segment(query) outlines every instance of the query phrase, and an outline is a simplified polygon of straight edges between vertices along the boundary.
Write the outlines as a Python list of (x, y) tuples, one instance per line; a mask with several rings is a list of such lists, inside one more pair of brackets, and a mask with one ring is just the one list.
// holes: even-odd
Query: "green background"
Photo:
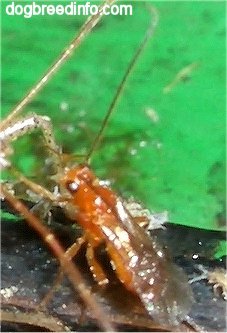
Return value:
[[(140, 59), (127, 84), (126, 88), (105, 132), (105, 136), (91, 163), (98, 176), (112, 181), (114, 188), (121, 194), (127, 197), (132, 196), (141, 201), (151, 210), (157, 212), (168, 210), (171, 222), (208, 229), (224, 230), (225, 184), (225, 1), (165, 1), (154, 2), (148, 1), (156, 7), (159, 13), (159, 23), (154, 35)], [(34, 112), (51, 117), (58, 144), (62, 146), (65, 152), (85, 154), (99, 129), (104, 115), (132, 56), (143, 37), (150, 20), (149, 12), (142, 2), (133, 2), (133, 16), (105, 17), (70, 60), (30, 105), (26, 109), (25, 113)], [(48, 67), (71, 39), (84, 21), (85, 17), (53, 16), (35, 17), (28, 19), (17, 16), (6, 16), (4, 7), (10, 2), (3, 2), (2, 10), (2, 115), (7, 114)], [(35, 134), (18, 141), (13, 159), (16, 166), (28, 176), (34, 179), (40, 160), (34, 159), (34, 155), (42, 150), (42, 143)], [(171, 82), (182, 69), (193, 63), (197, 64), (193, 71), (183, 80), (176, 84), (168, 94), (162, 90)], [(63, 111), (61, 105), (68, 105), (67, 110)]]

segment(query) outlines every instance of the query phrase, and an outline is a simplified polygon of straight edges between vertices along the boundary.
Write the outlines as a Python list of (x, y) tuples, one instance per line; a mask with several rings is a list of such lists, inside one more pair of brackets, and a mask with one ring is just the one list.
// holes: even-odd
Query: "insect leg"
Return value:
[[(54, 295), (54, 294), (59, 288), (62, 282), (64, 277), (64, 273), (62, 269), (60, 268), (57, 273), (56, 277), (50, 290), (46, 293), (44, 297), (40, 303), (37, 308), (38, 310), (46, 307), (52, 299)], [(84, 236), (79, 238), (78, 238), (76, 242), (71, 245), (65, 252), (67, 256), (71, 259), (73, 259), (77, 254), (81, 248), (81, 246), (85, 243), (86, 239)]]
[(71, 245), (67, 250), (66, 253), (68, 257), (73, 258), (75, 257), (81, 248), (81, 247), (86, 241), (86, 237), (84, 236), (79, 238), (78, 238), (76, 242)]
[(30, 180), (22, 174), (16, 170), (12, 168), (12, 172), (16, 175), (20, 182), (24, 183), (30, 190), (39, 195), (43, 198), (54, 203), (60, 204), (60, 202), (63, 202), (64, 204), (64, 200), (57, 196), (59, 195), (51, 192), (44, 187)]
[(90, 307), (93, 312), (96, 319), (100, 327), (105, 331), (115, 331), (109, 320), (107, 316), (94, 297), (90, 292), (80, 273), (71, 260), (66, 254), (60, 243), (50, 229), (43, 225), (39, 219), (30, 212), (26, 206), (9, 192), (7, 190), (5, 186), (1, 184), (0, 189), (0, 194), (23, 216), (31, 227), (38, 233), (41, 238), (48, 246), (58, 260), (60, 264), (65, 275), (67, 276), (75, 290), (79, 293), (85, 304)]
[(47, 146), (53, 157), (53, 163), (58, 171), (59, 165), (60, 160), (59, 155), (60, 151), (58, 146), (56, 144), (54, 139), (52, 125), (49, 117), (45, 116), (41, 116), (36, 114), (33, 114), (18, 121), (8, 126), (0, 132), (1, 152), (1, 168), (5, 167), (10, 166), (10, 162), (7, 160), (7, 156), (13, 152), (10, 147), (10, 143), (16, 140), (20, 137), (30, 133), (37, 129), (41, 130)]
[(131, 281), (132, 277), (130, 272), (127, 269), (127, 265), (125, 265), (124, 261), (123, 261), (121, 256), (111, 244), (108, 244), (107, 247), (107, 251), (109, 255), (111, 258), (111, 263), (114, 271), (115, 270), (117, 273), (117, 275), (120, 281), (129, 289), (130, 289)]
[(94, 253), (94, 249), (90, 243), (88, 243), (87, 251), (86, 252), (86, 256), (89, 266), (94, 278), (97, 282), (100, 285), (104, 285), (108, 283), (109, 281), (106, 275), (98, 261), (96, 259)]
[(58, 290), (62, 282), (64, 277), (64, 273), (63, 273), (62, 269), (59, 269), (55, 278), (53, 284), (51, 288), (45, 295), (42, 299), (41, 301), (38, 305), (36, 309), (38, 311), (45, 309), (52, 299), (53, 299), (54, 295)]

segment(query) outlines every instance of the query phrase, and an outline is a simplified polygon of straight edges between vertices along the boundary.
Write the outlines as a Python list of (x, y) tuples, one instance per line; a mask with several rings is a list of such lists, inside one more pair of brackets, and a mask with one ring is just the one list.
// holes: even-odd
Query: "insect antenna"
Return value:
[(145, 48), (147, 44), (147, 43), (153, 34), (156, 27), (158, 23), (159, 16), (157, 10), (153, 7), (149, 7), (152, 13), (152, 21), (148, 28), (144, 37), (136, 52), (131, 60), (125, 73), (119, 85), (110, 105), (102, 123), (101, 127), (85, 159), (85, 163), (89, 164), (92, 156), (94, 152), (97, 148), (102, 138), (103, 133), (112, 114), (116, 106), (125, 87), (126, 83), (136, 64), (141, 54)]
[(6, 125), (9, 124), (12, 119), (22, 112), (26, 105), (28, 105), (31, 101), (37, 94), (53, 76), (61, 67), (72, 54), (75, 49), (77, 49), (83, 40), (98, 23), (102, 17), (102, 12), (103, 8), (106, 4), (110, 5), (116, 0), (105, 0), (102, 5), (99, 6), (99, 9), (97, 14), (90, 16), (82, 26), (78, 33), (66, 48), (44, 74), (41, 78), (30, 90), (24, 97), (9, 114), (1, 123), (1, 128), (5, 128)]

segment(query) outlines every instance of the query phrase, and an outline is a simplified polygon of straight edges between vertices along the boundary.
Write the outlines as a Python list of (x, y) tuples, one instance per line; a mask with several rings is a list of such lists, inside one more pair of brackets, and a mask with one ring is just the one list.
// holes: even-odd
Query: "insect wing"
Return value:
[(192, 301), (192, 294), (186, 276), (180, 267), (178, 267), (170, 261), (166, 254), (158, 243), (156, 239), (151, 237), (137, 224), (133, 220), (130, 215), (124, 207), (123, 204), (119, 198), (115, 207), (116, 213), (121, 221), (123, 227), (127, 232), (129, 236), (132, 249), (136, 253), (137, 259), (132, 268), (133, 280), (133, 285), (136, 292), (148, 312), (157, 322), (173, 325), (177, 325), (185, 316), (189, 312)]
[[(151, 250), (145, 247), (140, 250), (137, 264), (134, 268), (133, 273), (133, 283), (136, 291), (145, 307), (151, 316), (158, 322), (175, 326), (184, 319), (185, 315), (189, 312), (192, 300), (190, 288), (185, 275), (182, 270), (172, 263), (167, 260), (168, 259), (158, 257), (154, 250), (152, 253)], [(137, 245), (133, 245), (134, 249)]]

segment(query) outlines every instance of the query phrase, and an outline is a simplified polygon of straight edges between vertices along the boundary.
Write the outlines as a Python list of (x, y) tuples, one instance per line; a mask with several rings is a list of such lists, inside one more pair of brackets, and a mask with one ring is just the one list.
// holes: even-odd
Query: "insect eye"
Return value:
[(79, 184), (77, 182), (73, 181), (69, 181), (66, 183), (66, 187), (69, 192), (73, 193), (77, 192), (78, 188), (79, 188)]

